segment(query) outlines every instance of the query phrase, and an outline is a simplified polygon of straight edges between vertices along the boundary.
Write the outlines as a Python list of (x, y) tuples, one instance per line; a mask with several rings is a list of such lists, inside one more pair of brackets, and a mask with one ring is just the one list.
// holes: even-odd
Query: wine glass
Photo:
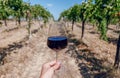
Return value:
[[(59, 56), (60, 58), (58, 59), (58, 52), (59, 54), (60, 55), (60, 53), (63, 55), (61, 51), (62, 50), (66, 48), (68, 43), (68, 40), (66, 34), (67, 36), (66, 31), (64, 25), (63, 25), (60, 23), (56, 22), (52, 22), (49, 26), (48, 34), (47, 43), (48, 47), (54, 51), (56, 56), (55, 57), (56, 63), (59, 59), (60, 62), (62, 62), (62, 65), (59, 71), (56, 71), (56, 75), (58, 78), (65, 75), (65, 65), (63, 65), (64, 56)], [(60, 59), (61, 57), (63, 59)]]
[(56, 52), (56, 62), (58, 57), (58, 52), (67, 47), (68, 41), (67, 37), (66, 36), (66, 31), (63, 25), (56, 22), (51, 22), (53, 23), (49, 25), (48, 35), (47, 44), (49, 48)]

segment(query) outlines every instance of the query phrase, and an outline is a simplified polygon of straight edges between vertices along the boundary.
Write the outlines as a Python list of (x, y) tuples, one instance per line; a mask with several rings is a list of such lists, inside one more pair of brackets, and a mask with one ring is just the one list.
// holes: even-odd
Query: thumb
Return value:
[(53, 67), (54, 70), (56, 70), (60, 69), (61, 65), (60, 61), (59, 63), (58, 61)]

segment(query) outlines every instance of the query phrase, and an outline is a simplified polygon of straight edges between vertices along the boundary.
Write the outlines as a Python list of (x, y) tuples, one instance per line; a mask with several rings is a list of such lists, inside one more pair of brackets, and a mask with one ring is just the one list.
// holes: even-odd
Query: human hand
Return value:
[(48, 63), (47, 63), (42, 66), (42, 68), (40, 78), (53, 78), (53, 77), (55, 70), (58, 70), (59, 69), (61, 65), (60, 66), (60, 62), (53, 61)]

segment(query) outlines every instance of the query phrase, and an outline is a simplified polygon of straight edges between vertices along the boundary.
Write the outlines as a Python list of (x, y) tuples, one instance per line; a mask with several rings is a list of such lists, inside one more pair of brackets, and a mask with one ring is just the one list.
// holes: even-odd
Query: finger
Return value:
[(57, 62), (55, 61), (50, 61), (52, 62), (48, 62), (47, 65), (53, 65)]
[(58, 62), (53, 66), (54, 70), (56, 70), (60, 69), (61, 65), (61, 64), (62, 63)]
[(48, 64), (51, 66), (52, 66), (56, 64), (56, 61), (53, 61)]
[(55, 65), (56, 63), (56, 61), (52, 61), (47, 63), (46, 62), (43, 66), (45, 67), (43, 68), (48, 68)]

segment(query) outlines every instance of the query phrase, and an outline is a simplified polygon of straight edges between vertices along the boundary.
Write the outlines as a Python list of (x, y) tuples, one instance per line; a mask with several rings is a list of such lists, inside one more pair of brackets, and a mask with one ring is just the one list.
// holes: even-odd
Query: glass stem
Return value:
[(56, 50), (56, 52), (56, 63), (57, 61), (58, 55)]

